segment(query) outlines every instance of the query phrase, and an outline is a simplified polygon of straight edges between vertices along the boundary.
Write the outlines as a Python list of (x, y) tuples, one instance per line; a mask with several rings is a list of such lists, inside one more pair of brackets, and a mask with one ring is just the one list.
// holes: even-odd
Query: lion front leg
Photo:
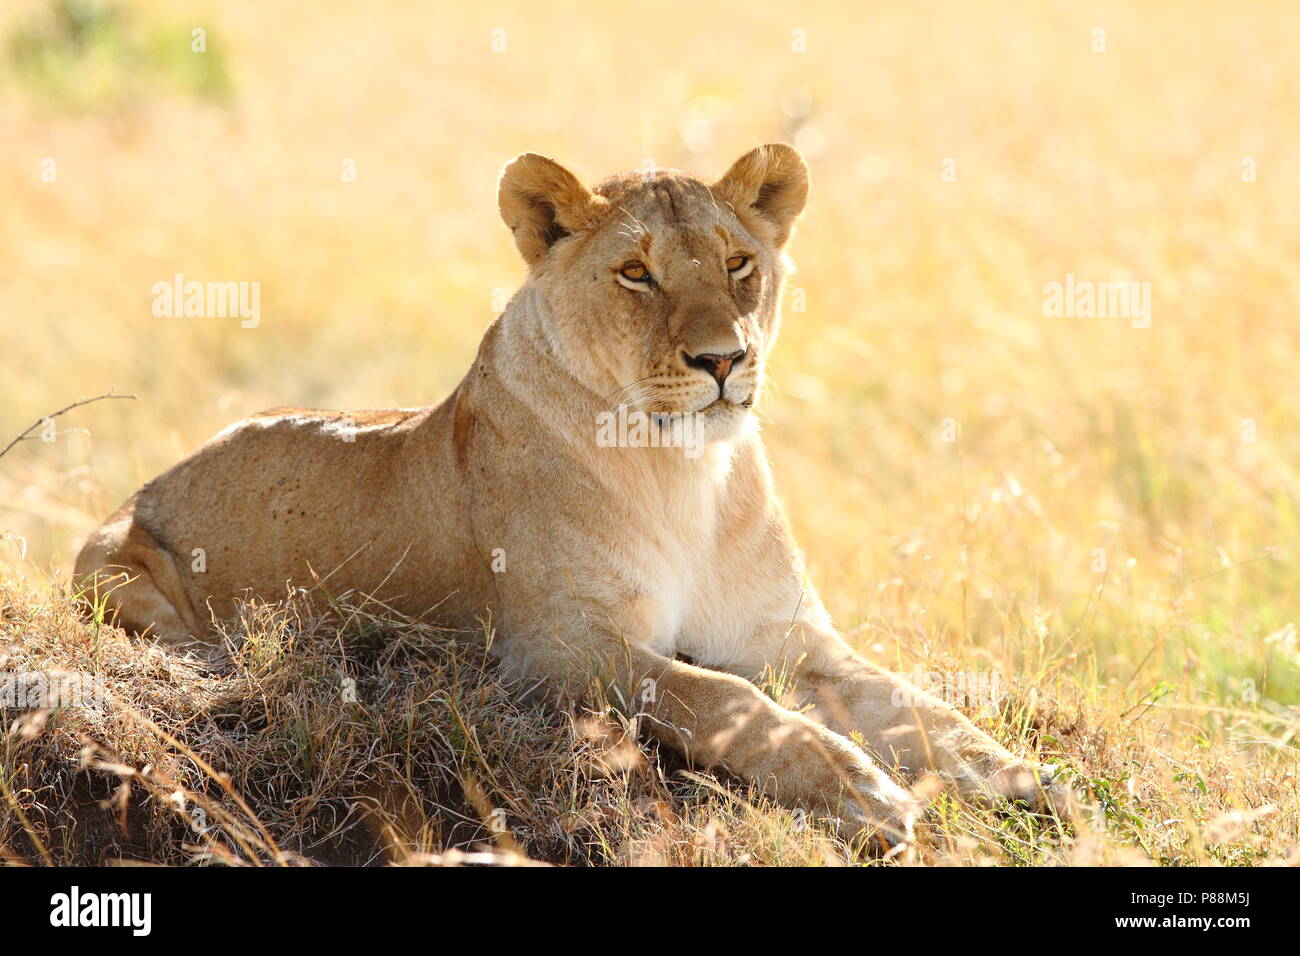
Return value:
[(930, 770), (952, 781), (964, 796), (982, 801), (1006, 799), (1038, 809), (1047, 809), (1054, 804), (1051, 773), (1015, 756), (948, 703), (901, 678), (858, 658), (827, 674), (811, 670), (801, 673), (812, 716), (844, 732), (857, 731), (886, 764), (895, 766), (906, 776), (913, 777)]
[(817, 815), (837, 819), (847, 836), (868, 829), (888, 845), (909, 841), (918, 807), (916, 799), (857, 746), (820, 723), (782, 707), (740, 677), (675, 661), (611, 636), (597, 641), (565, 642), (534, 638), (502, 650), (502, 665), (507, 674), (531, 682), (540, 681), (570, 697), (591, 698), (595, 693), (622, 702), (634, 711), (644, 735), (681, 754), (699, 768), (724, 768), (786, 806), (805, 807)]
[(791, 705), (803, 708), (808, 715), (843, 734), (858, 734), (882, 762), (910, 779), (930, 770), (951, 781), (964, 796), (983, 802), (1010, 800), (1041, 810), (1064, 810), (1064, 791), (1053, 783), (1051, 771), (1015, 756), (948, 703), (858, 656), (831, 629), (804, 621), (792, 628), (787, 624), (760, 637), (753, 646), (769, 650), (757, 672), (785, 672), (790, 685)]

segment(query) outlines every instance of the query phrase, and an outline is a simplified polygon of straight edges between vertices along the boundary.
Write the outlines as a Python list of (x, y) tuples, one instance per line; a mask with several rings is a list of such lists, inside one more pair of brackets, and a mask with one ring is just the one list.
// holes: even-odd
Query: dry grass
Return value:
[[(116, 31), (38, 69), (9, 42), (32, 1), (0, 10), (0, 429), (6, 437), (43, 413), (113, 386), (140, 399), (78, 409), (54, 443), (25, 442), (0, 461), (0, 530), (21, 536), (0, 540), (6, 663), (103, 671), (116, 701), (103, 715), (66, 710), (4, 737), (3, 849), (21, 860), (53, 859), (272, 859), (271, 844), (308, 859), (358, 861), (506, 843), (482, 829), (496, 808), (527, 856), (559, 862), (819, 862), (853, 854), (728, 785), (688, 779), (653, 755), (611, 772), (602, 753), (631, 745), (589, 717), (514, 706), (472, 654), (400, 621), (373, 625), (397, 638), (387, 650), (346, 651), (329, 624), (263, 610), (224, 662), (181, 662), (76, 622), (58, 589), (83, 535), (134, 488), (239, 416), (284, 403), (356, 408), (436, 401), (463, 373), (499, 293), (516, 287), (523, 269), (494, 213), (494, 171), (525, 148), (555, 155), (592, 178), (653, 159), (713, 174), (758, 141), (792, 139), (810, 154), (814, 194), (793, 248), (805, 312), (788, 311), (765, 428), (780, 486), (822, 595), (851, 640), (898, 671), (994, 671), (1017, 689), (987, 725), (1011, 745), (1062, 762), (1101, 816), (1062, 842), (1023, 817), (991, 818), (942, 804), (912, 862), (1254, 863), (1295, 858), (1300, 837), (1296, 750), (1300, 681), (1296, 626), (1300, 535), (1299, 323), (1300, 189), (1300, 66), (1290, 50), (1300, 17), (1288, 3), (1108, 4), (885, 5), (858, 15), (839, 2), (761, 13), (749, 5), (658, 5), (654, 31), (591, 9), (576, 22), (524, 7), (319, 3), (307, 17), (292, 6), (132, 2)], [(151, 285), (180, 271), (191, 278), (262, 282), (263, 325), (151, 317)], [(1066, 276), (1152, 282), (1152, 323), (1044, 316), (1043, 284)], [(203, 840), (167, 800), (178, 789), (221, 827)], [(209, 60), (174, 53), (195, 25), (208, 29)], [(338, 699), (339, 670), (357, 675), (360, 705)], [(226, 774), (251, 814), (184, 751)], [(339, 182), (346, 157), (357, 159), (358, 182)], [(808, 52), (791, 51), (791, 30), (806, 30)], [(942, 441), (945, 418), (960, 424), (960, 442)], [(57, 160), (57, 182), (41, 182), (43, 159)], [(506, 29), (506, 52), (489, 51), (495, 27)], [(1090, 50), (1095, 27), (1106, 29), (1107, 52)]]
[[(91, 674), (102, 680), (95, 704), (47, 708), (0, 707), (4, 727), (0, 854), (9, 861), (80, 865), (128, 862), (281, 865), (476, 862), (646, 865), (834, 865), (874, 862), (859, 846), (836, 839), (830, 828), (757, 798), (733, 781), (700, 774), (638, 742), (633, 723), (616, 707), (580, 710), (521, 701), (517, 689), (503, 686), (479, 641), (387, 615), (376, 617), (344, 603), (332, 617), (304, 616), (300, 600), (249, 606), (226, 628), (224, 646), (183, 656), (137, 640), (78, 610), (61, 594), (38, 596), (7, 580), (0, 587), (0, 668), (11, 674)], [(1090, 806), (1065, 832), (1028, 813), (973, 810), (939, 794), (917, 843), (892, 863), (940, 865), (1277, 862), (1298, 824), (1294, 775), (1272, 778), (1226, 748), (1181, 745), (1158, 719), (1107, 714), (1082, 700), (1012, 692), (990, 725), (998, 735), (1061, 761)], [(1243, 786), (1253, 794), (1250, 806), (1237, 798)]]

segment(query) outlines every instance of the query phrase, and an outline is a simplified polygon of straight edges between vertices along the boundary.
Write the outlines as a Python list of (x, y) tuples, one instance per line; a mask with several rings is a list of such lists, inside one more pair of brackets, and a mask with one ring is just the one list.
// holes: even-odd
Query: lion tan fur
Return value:
[[(169, 640), (203, 639), (213, 617), (229, 617), (241, 596), (280, 597), (287, 585), (366, 593), (406, 613), (469, 629), (490, 624), (503, 669), (525, 683), (582, 693), (615, 686), (649, 734), (704, 766), (723, 766), (784, 801), (830, 813), (895, 840), (907, 838), (918, 803), (899, 779), (936, 769), (969, 794), (1041, 798), (1039, 776), (953, 709), (861, 659), (838, 637), (804, 570), (774, 487), (752, 407), (762, 399), (766, 363), (778, 335), (786, 242), (808, 195), (808, 171), (795, 149), (775, 144), (754, 149), (713, 184), (671, 169), (618, 176), (590, 189), (557, 162), (527, 153), (506, 166), (499, 185), (499, 209), (530, 271), (522, 287), (487, 331), (472, 366), (452, 395), (434, 408), (349, 413), (277, 408), (237, 423), (139, 490), (91, 536), (77, 560), (76, 575), (110, 593), (122, 625)], [(699, 447), (632, 447), (596, 439), (620, 406), (654, 422), (691, 422)], [(793, 691), (778, 704), (753, 683), (772, 670), (789, 672)]]

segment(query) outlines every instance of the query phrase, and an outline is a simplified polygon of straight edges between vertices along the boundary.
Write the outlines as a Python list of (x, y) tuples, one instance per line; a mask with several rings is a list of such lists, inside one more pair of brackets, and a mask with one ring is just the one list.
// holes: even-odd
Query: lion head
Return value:
[(500, 210), (530, 271), (528, 282), (544, 302), (543, 329), (550, 350), (578, 382), (615, 406), (622, 404), (651, 415), (698, 415), (707, 441), (734, 436), (742, 429), (761, 393), (766, 363), (778, 331), (781, 284), (787, 265), (782, 251), (808, 195), (808, 171), (797, 150), (785, 145), (766, 145), (747, 153), (713, 184), (677, 170), (657, 169), (615, 176), (590, 189), (555, 161), (532, 153), (518, 157), (504, 168), (499, 185)]

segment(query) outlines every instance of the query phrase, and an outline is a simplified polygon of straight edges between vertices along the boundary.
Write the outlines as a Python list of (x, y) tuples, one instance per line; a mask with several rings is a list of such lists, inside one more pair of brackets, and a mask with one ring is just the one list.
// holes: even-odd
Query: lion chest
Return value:
[(747, 609), (729, 598), (727, 580), (744, 571), (734, 566), (720, 530), (725, 481), (700, 481), (661, 501), (646, 518), (632, 548), (627, 551), (619, 577), (627, 585), (628, 633), (642, 634), (647, 648), (669, 657), (681, 652), (701, 661), (721, 658), (724, 648), (735, 644), (749, 626)]

